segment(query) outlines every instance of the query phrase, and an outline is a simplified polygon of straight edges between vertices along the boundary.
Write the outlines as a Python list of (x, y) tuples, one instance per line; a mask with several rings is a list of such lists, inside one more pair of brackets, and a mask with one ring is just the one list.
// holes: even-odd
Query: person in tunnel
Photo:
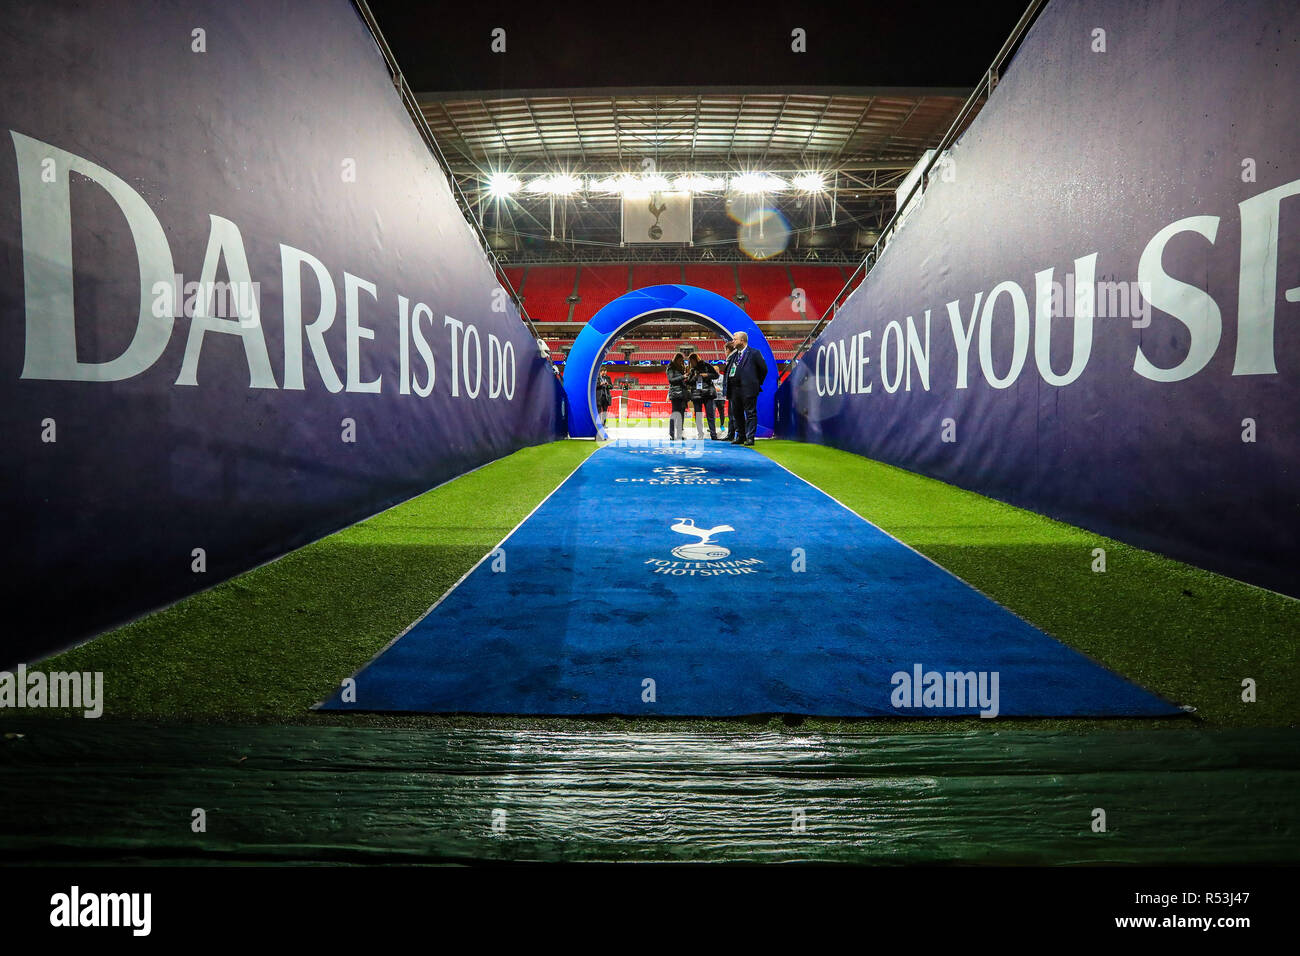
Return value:
[(687, 366), (682, 352), (677, 352), (667, 367), (668, 388), (668, 396), (672, 409), (669, 421), (670, 440), (684, 440), (683, 428), (684, 414), (689, 398), (686, 382)]
[(696, 353), (690, 355), (690, 368), (686, 377), (686, 383), (693, 412), (693, 417), (698, 440), (703, 438), (703, 417), (707, 415), (709, 437), (713, 440), (717, 439), (714, 411), (716, 392), (714, 381), (718, 376), (717, 371)]
[(736, 350), (734, 354), (734, 364), (730, 367), (728, 377), (728, 398), (733, 416), (737, 420), (736, 436), (731, 443), (753, 446), (755, 440), (757, 425), (757, 400), (767, 373), (766, 363), (756, 349), (748, 348), (748, 337), (746, 332), (737, 332), (733, 340)]
[(725, 363), (721, 372), (721, 400), (718, 406), (719, 417), (726, 416), (727, 430), (723, 440), (731, 443), (736, 435), (736, 416), (735, 403), (730, 394), (730, 378), (735, 359), (735, 346), (733, 341), (729, 340), (725, 346), (726, 355)]
[(607, 369), (602, 366), (596, 385), (596, 400), (601, 426), (606, 425), (608, 410), (612, 404), (612, 394), (613, 384)]

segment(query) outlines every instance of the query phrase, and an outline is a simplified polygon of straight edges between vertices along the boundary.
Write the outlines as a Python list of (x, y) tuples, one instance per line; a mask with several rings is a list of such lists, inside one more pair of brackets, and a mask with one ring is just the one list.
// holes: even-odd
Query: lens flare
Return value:
[(765, 207), (755, 211), (743, 220), (738, 228), (738, 243), (742, 251), (753, 259), (762, 260), (778, 255), (786, 249), (789, 240), (790, 230), (787, 220), (778, 210)]

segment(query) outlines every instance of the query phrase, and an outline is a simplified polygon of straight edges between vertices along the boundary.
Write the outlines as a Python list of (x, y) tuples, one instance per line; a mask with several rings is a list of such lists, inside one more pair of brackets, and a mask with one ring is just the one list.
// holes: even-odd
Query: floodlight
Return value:
[(702, 192), (715, 191), (721, 189), (725, 183), (722, 179), (699, 174), (687, 174), (677, 177), (674, 183), (674, 188), (682, 192)]
[(732, 191), (744, 194), (751, 194), (780, 192), (786, 190), (789, 185), (785, 180), (771, 174), (755, 172), (744, 172), (731, 177), (730, 186)]
[(516, 177), (507, 173), (496, 172), (491, 174), (488, 180), (488, 193), (495, 198), (506, 197), (518, 191), (522, 186), (520, 180)]
[(814, 172), (803, 172), (793, 178), (793, 186), (798, 190), (811, 193), (823, 192), (825, 189), (825, 182), (822, 174)]

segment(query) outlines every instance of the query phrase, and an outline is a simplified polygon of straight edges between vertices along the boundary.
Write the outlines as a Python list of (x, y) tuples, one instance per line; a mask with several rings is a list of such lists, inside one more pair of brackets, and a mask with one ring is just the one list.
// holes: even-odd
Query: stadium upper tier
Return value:
[(846, 267), (797, 264), (679, 264), (555, 265), (514, 266), (505, 269), (506, 276), (522, 298), (526, 312), (534, 322), (586, 322), (609, 301), (633, 289), (662, 284), (685, 283), (712, 291), (740, 305), (758, 323), (819, 319), (843, 287), (851, 271)]

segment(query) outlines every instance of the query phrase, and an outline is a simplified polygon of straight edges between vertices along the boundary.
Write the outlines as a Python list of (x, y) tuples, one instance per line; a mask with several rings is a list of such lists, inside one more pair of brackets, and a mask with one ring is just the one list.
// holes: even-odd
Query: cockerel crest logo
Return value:
[(730, 555), (730, 550), (717, 544), (712, 540), (714, 535), (735, 530), (732, 526), (724, 524), (705, 529), (696, 526), (693, 518), (676, 518), (676, 524), (671, 525), (671, 530), (685, 535), (697, 537), (699, 541), (675, 547), (671, 552), (675, 556), (688, 561), (699, 561), (722, 560)]
[(660, 218), (669, 206), (666, 202), (662, 202), (660, 193), (656, 192), (651, 194), (647, 207), (654, 219), (654, 223), (648, 228), (648, 236), (655, 241), (663, 237), (663, 229), (660, 223)]

